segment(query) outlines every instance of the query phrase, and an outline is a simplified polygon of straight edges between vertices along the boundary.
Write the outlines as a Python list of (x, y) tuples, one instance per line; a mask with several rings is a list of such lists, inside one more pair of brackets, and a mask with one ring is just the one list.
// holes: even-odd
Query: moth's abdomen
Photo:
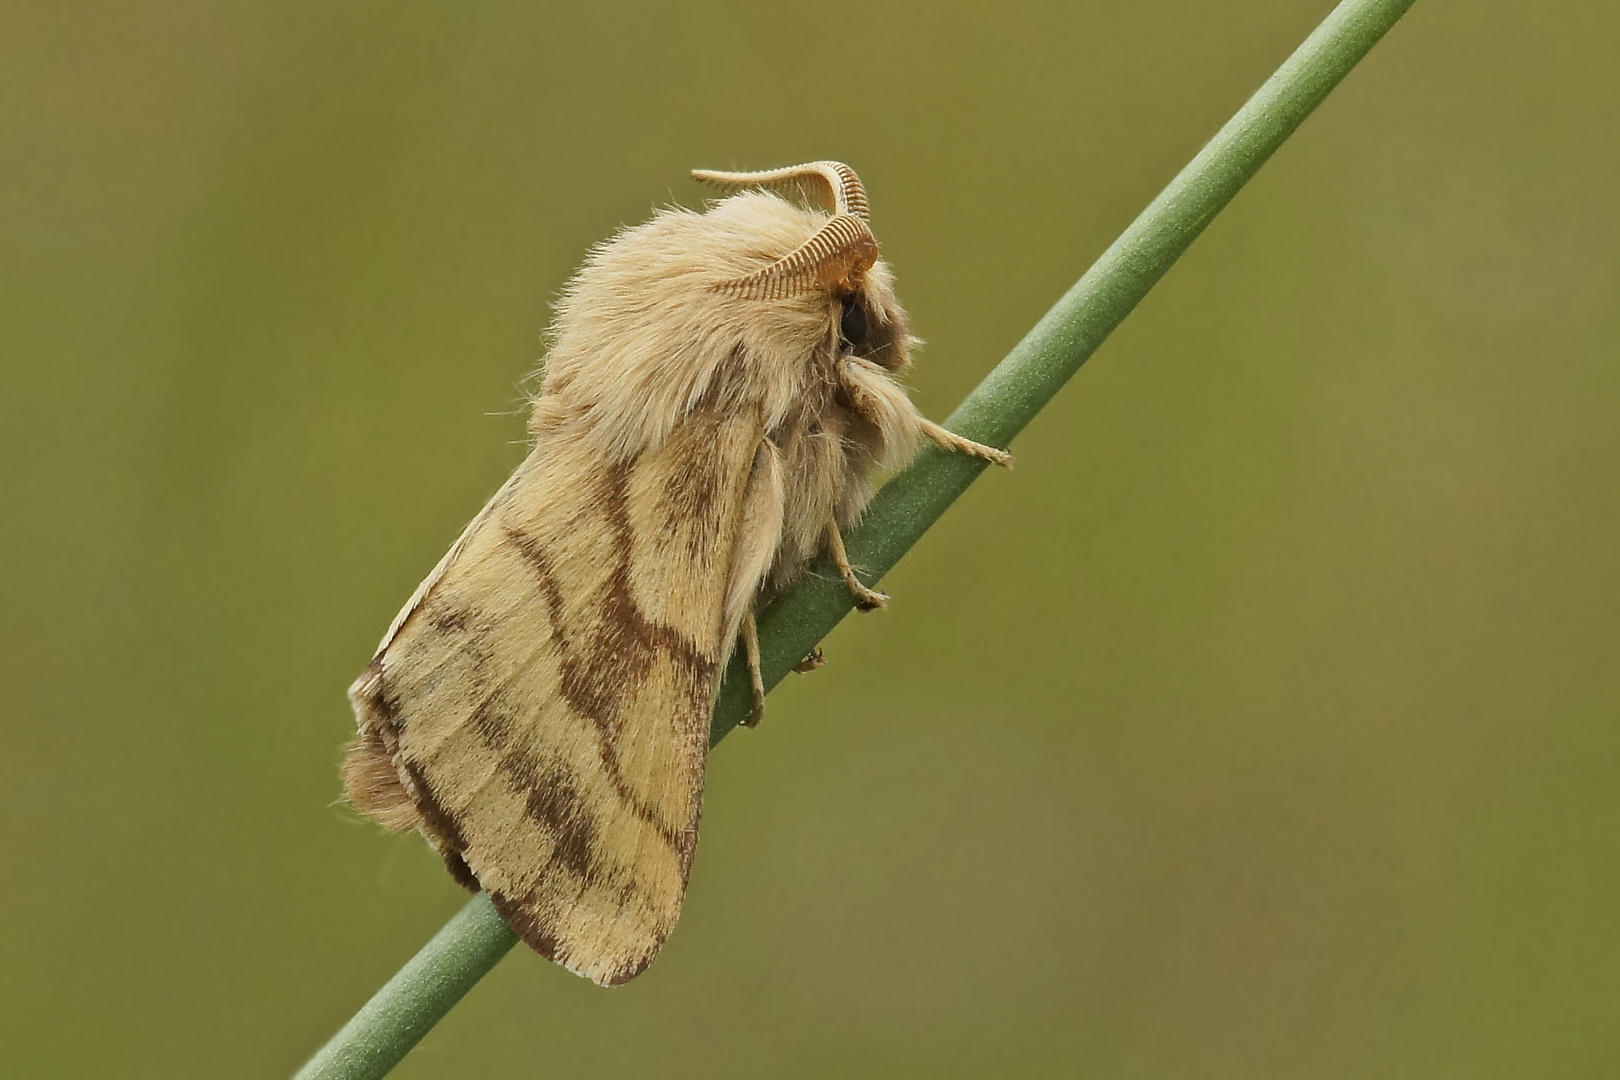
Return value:
[(371, 731), (349, 744), (342, 771), (345, 790), (352, 803), (371, 820), (390, 831), (403, 831), (420, 827), (421, 818), (377, 732)]

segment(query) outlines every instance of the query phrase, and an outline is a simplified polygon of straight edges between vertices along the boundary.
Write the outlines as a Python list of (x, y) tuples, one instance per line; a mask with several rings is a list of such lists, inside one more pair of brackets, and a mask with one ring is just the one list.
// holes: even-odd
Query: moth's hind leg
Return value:
[(949, 451), (963, 453), (982, 458), (1004, 467), (1012, 467), (1014, 460), (1013, 455), (1006, 451), (975, 442), (957, 434), (930, 420), (919, 417), (923, 433), (940, 448)]
[(829, 552), (841, 577), (855, 598), (857, 607), (863, 611), (871, 611), (883, 607), (889, 599), (887, 594), (872, 589), (860, 581), (849, 561), (839, 526), (835, 517), (829, 517), (827, 525), (827, 540)]
[[(750, 728), (757, 727), (764, 714), (766, 693), (761, 668), (761, 657), (756, 617), (751, 610), (744, 618), (741, 630), (746, 660), (750, 676), (753, 701), (749, 714), (739, 723)], [(797, 672), (806, 672), (822, 666), (826, 661), (818, 645), (811, 653), (793, 669)]]
[(750, 728), (757, 727), (764, 714), (766, 693), (761, 668), (761, 660), (756, 617), (750, 610), (743, 619), (742, 634), (746, 659), (751, 681), (753, 704), (747, 717), (740, 721), (741, 725)]

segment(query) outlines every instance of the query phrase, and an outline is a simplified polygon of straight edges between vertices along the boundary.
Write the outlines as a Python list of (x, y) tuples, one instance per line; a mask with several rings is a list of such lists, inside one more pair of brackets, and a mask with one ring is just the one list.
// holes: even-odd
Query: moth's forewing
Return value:
[(725, 610), (749, 481), (764, 428), (756, 410), (736, 416), (704, 411), (688, 417), (664, 444), (629, 461), (614, 462), (591, 440), (585, 424), (562, 422), (538, 434), (535, 449), (447, 558), (352, 692), (366, 739), (385, 749), (429, 833), (455, 871), (469, 871), (530, 947), (601, 984), (619, 984), (643, 970), (663, 943), (678, 916), (697, 836), (711, 710), (720, 670), (735, 633)]

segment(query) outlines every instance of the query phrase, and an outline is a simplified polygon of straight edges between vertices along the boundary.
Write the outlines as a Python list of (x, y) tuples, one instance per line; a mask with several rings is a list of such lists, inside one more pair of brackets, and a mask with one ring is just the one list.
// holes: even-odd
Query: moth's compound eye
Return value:
[(852, 298), (844, 301), (841, 322), (841, 333), (845, 346), (851, 350), (858, 349), (865, 344), (868, 331), (868, 320), (864, 309), (858, 301)]

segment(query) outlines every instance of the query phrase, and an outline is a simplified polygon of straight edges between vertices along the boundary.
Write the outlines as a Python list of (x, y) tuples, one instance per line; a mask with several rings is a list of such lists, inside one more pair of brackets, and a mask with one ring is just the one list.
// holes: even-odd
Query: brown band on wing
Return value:
[[(553, 639), (561, 656), (560, 692), (578, 714), (590, 720), (599, 731), (598, 745), (603, 766), (620, 799), (687, 860), (696, 841), (687, 829), (677, 828), (643, 800), (624, 777), (613, 746), (621, 725), (619, 715), (629, 690), (639, 685), (661, 649), (673, 654), (683, 670), (693, 672), (691, 692), (695, 702), (717, 675), (717, 664), (679, 631), (647, 620), (630, 594), (628, 566), (622, 558), (611, 574), (598, 608), (602, 628), (590, 636), (580, 655), (566, 645), (562, 597), (549, 556), (534, 536), (506, 525), (503, 531), (535, 576), (546, 601)], [(621, 496), (615, 515), (615, 534), (628, 537), (629, 523), (623, 516)], [(479, 730), (490, 740), (496, 733), (486, 722)]]
[(517, 782), (518, 789), (526, 792), (525, 814), (545, 828), (552, 837), (553, 847), (551, 860), (582, 879), (590, 880), (599, 876), (592, 853), (599, 831), (595, 818), (582, 812), (586, 801), (567, 771), (552, 763), (545, 765), (526, 755), (514, 753), (506, 756), (501, 763), (502, 772)]
[(624, 777), (619, 761), (613, 750), (604, 744), (601, 748), (601, 759), (608, 777), (621, 801), (630, 808), (637, 817), (654, 828), (658, 835), (682, 857), (684, 863), (689, 863), (696, 841), (696, 831), (676, 827), (669, 823), (652, 807), (645, 802)]
[(514, 897), (499, 893), (490, 893), (490, 898), (497, 910), (520, 938), (532, 949), (548, 960), (558, 961), (561, 944), (556, 935), (550, 932), (539, 918), (538, 892), (521, 897)]
[(503, 532), (522, 555), (546, 597), (553, 638), (562, 653), (560, 691), (577, 713), (593, 721), (608, 740), (617, 737), (618, 715), (627, 692), (642, 679), (660, 651), (672, 654), (683, 669), (698, 673), (694, 683), (704, 685), (717, 673), (717, 663), (677, 629), (647, 620), (630, 593), (628, 564), (621, 560), (610, 573), (597, 609), (601, 614), (600, 625), (589, 637), (579, 654), (567, 648), (562, 617), (562, 598), (549, 557), (538, 542), (526, 532), (507, 526)]
[(456, 882), (474, 893), (482, 888), (462, 856), (467, 846), (455, 816), (444, 809), (435, 796), (430, 785), (418, 766), (404, 755), (396, 755), (396, 763), (407, 786), (415, 796), (415, 802), (436, 849), (443, 859), (450, 874)]
[(608, 622), (622, 622), (630, 639), (669, 653), (679, 662), (683, 669), (705, 673), (701, 683), (714, 674), (717, 664), (697, 643), (676, 628), (647, 619), (637, 604), (630, 590), (629, 555), (635, 539), (629, 513), (629, 480), (635, 462), (610, 465), (603, 476), (601, 505), (607, 510), (614, 537), (613, 549), (619, 557), (609, 585), (609, 595), (604, 599)]
[[(550, 777), (563, 774), (537, 760), (508, 750), (514, 719), (501, 704), (498, 693), (491, 693), (475, 708), (470, 720), (482, 743), (499, 757), (498, 769), (512, 781), (515, 790), (530, 791)], [(603, 767), (618, 796), (636, 816), (654, 829), (678, 853), (686, 854), (693, 841), (686, 830), (676, 829), (642, 799), (625, 778), (612, 745), (606, 738), (599, 737), (597, 743)], [(556, 585), (541, 574), (549, 571), (549, 560), (532, 537), (514, 530), (507, 530), (507, 536), (523, 553), (532, 570), (541, 578), (542, 591), (551, 597)], [(544, 824), (551, 825), (549, 816), (530, 814)], [(603, 725), (593, 720), (601, 734)]]
[[(590, 877), (590, 850), (596, 834), (595, 823), (582, 815), (566, 813), (568, 807), (582, 804), (565, 773), (552, 767), (543, 773), (536, 762), (521, 754), (503, 753), (498, 766), (518, 790), (529, 792), (526, 812), (555, 836), (553, 859), (581, 877)], [(444, 860), (453, 879), (473, 892), (482, 888), (462, 855), (468, 846), (456, 814), (446, 808), (419, 765), (402, 754), (388, 755), (394, 774), (414, 809), (414, 815)], [(368, 670), (366, 701), (379, 723), (365, 738), (379, 738), (384, 731), (396, 737), (401, 724), (399, 704), (388, 688), (386, 674), (378, 660)], [(481, 703), (470, 719), (486, 747), (498, 753), (502, 750), (511, 722), (492, 696)], [(638, 816), (647, 817), (650, 810), (627, 799)], [(670, 832), (668, 826), (650, 819), (662, 836)], [(457, 629), (466, 629), (464, 620)]]
[(386, 748), (391, 755), (398, 752), (397, 742), (402, 726), (399, 701), (384, 689), (384, 670), (382, 656), (380, 652), (369, 664), (355, 685), (355, 693), (362, 696), (367, 706), (367, 718), (382, 739)]

